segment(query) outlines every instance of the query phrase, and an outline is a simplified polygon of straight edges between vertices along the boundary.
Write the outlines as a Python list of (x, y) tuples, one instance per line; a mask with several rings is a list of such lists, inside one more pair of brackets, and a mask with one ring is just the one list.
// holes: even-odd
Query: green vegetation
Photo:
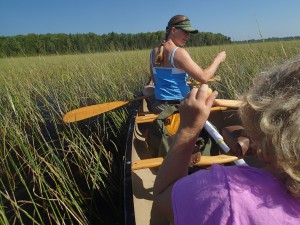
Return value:
[[(113, 51), (136, 50), (147, 49), (159, 44), (164, 38), (164, 31), (159, 31), (157, 32), (153, 32), (133, 34), (118, 34), (113, 32), (108, 34), (101, 35), (97, 35), (93, 33), (83, 34), (44, 34), (38, 35), (36, 34), (20, 35), (9, 37), (0, 37), (0, 57), (21, 56), (46, 55), (61, 54), (89, 53)], [(191, 46), (206, 46), (216, 44), (223, 44), (230, 43), (230, 39), (221, 34), (207, 33), (203, 32), (192, 36), (189, 42)]]
[[(0, 164), (0, 224), (120, 224), (122, 220), (122, 168), (124, 149), (129, 121), (136, 103), (132, 103), (126, 106), (97, 117), (71, 124), (65, 124), (61, 121), (64, 113), (73, 109), (88, 105), (113, 101), (132, 99), (134, 92), (140, 90), (149, 78), (149, 50), (112, 52), (89, 54), (45, 56), (34, 57), (0, 58), (0, 133), (1, 137)], [(287, 41), (285, 42), (273, 42), (240, 44), (205, 47), (194, 47), (188, 49), (194, 59), (203, 67), (208, 66), (218, 51), (227, 50), (227, 59), (217, 72), (223, 80), (219, 83), (213, 83), (212, 86), (220, 92), (219, 98), (236, 98), (247, 89), (254, 75), (267, 68), (300, 53), (300, 41)]]

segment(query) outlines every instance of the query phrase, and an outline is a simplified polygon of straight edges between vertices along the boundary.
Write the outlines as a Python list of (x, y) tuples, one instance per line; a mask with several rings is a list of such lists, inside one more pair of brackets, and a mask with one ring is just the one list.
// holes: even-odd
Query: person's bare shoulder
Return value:
[(180, 57), (178, 58), (185, 57), (190, 57), (190, 56), (186, 49), (184, 48), (180, 48), (182, 47), (179, 48), (176, 50), (175, 57)]
[(182, 48), (178, 48), (176, 51), (175, 55), (174, 56), (174, 60), (175, 64), (178, 68), (185, 69), (185, 65), (187, 65), (187, 64), (191, 59), (190, 54), (185, 50), (187, 49)]

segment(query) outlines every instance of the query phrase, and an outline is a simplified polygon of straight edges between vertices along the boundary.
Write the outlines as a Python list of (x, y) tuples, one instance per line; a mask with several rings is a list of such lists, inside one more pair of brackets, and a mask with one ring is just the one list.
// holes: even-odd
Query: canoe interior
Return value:
[[(130, 164), (133, 161), (151, 158), (151, 155), (147, 148), (147, 144), (145, 140), (148, 128), (150, 123), (142, 123), (138, 124), (134, 123), (136, 117), (141, 116), (144, 116), (147, 109), (145, 106), (146, 102), (143, 100), (140, 106), (139, 110), (137, 110), (135, 117), (133, 117), (131, 126), (128, 137), (126, 154), (125, 177), (125, 203), (126, 219), (125, 217), (126, 224), (147, 225), (149, 224), (154, 225), (159, 225), (170, 224), (167, 220), (152, 208), (153, 198), (153, 185), (159, 168), (145, 169), (131, 171)], [(209, 119), (218, 130), (221, 131), (223, 127), (233, 125), (239, 125), (240, 121), (236, 110), (226, 110), (224, 111), (215, 111), (211, 112)], [(218, 147), (213, 145), (212, 148), (216, 148)]]

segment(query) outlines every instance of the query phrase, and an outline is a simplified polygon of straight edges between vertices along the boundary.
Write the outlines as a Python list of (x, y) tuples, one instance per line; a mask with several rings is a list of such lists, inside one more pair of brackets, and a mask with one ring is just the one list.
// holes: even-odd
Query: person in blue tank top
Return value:
[(148, 106), (151, 111), (155, 113), (159, 113), (169, 105), (176, 105), (189, 93), (190, 89), (187, 83), (187, 78), (190, 77), (202, 83), (206, 83), (215, 73), (220, 63), (224, 61), (226, 57), (225, 51), (220, 52), (214, 59), (210, 66), (206, 68), (202, 68), (193, 60), (188, 52), (183, 48), (190, 36), (190, 34), (194, 34), (198, 32), (198, 30), (192, 27), (189, 18), (183, 15), (176, 15), (171, 18), (166, 28), (165, 38), (159, 47), (152, 49), (150, 56), (150, 70), (153, 86), (154, 84), (154, 97), (148, 101)]

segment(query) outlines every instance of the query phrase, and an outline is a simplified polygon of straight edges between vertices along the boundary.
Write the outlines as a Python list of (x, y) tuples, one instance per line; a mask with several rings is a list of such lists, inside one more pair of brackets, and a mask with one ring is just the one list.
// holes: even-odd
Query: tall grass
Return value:
[[(64, 113), (72, 109), (86, 105), (123, 99), (132, 98), (134, 89), (140, 88), (145, 76), (140, 64), (135, 66), (133, 62), (144, 60), (137, 51), (132, 53), (83, 55), (1, 59), (1, 72), (0, 76), (1, 110), (0, 114), (1, 122), (1, 174), (0, 195), (3, 204), (1, 218), (9, 224), (33, 222), (43, 224), (50, 221), (54, 224), (67, 224), (71, 223), (88, 224), (92, 221), (104, 221), (99, 211), (110, 209), (118, 213), (118, 200), (114, 195), (121, 192), (120, 172), (122, 157), (116, 140), (124, 141), (123, 127), (127, 121), (128, 113), (127, 109), (114, 111), (103, 116), (75, 124), (63, 124), (61, 119)], [(129, 82), (125, 84), (124, 77)]]
[[(149, 50), (145, 51), (119, 52), (80, 55), (28, 57), (24, 58), (10, 58), (0, 59), (0, 133), (1, 137), (0, 164), (0, 224), (121, 224), (122, 214), (121, 209), (123, 146), (125, 145), (128, 122), (134, 107), (133, 103), (127, 106), (87, 120), (64, 125), (61, 118), (67, 111), (87, 105), (134, 98), (134, 92), (140, 90), (149, 78)], [(218, 51), (227, 50), (227, 59), (216, 72), (222, 77), (222, 82), (211, 84), (225, 98), (236, 98), (248, 88), (254, 76), (265, 69), (293, 56), (300, 53), (300, 41), (291, 41), (255, 44), (246, 44), (191, 48), (187, 48), (198, 64), (204, 67), (208, 66)]]
[(189, 50), (199, 64), (204, 67), (209, 65), (213, 57), (220, 51), (225, 50), (227, 54), (226, 61), (220, 65), (220, 67), (217, 72), (221, 77), (222, 81), (215, 86), (220, 94), (219, 97), (226, 98), (231, 98), (235, 99), (239, 97), (241, 93), (245, 92), (252, 83), (253, 77), (271, 67), (300, 53), (300, 41), (287, 41), (285, 42), (271, 42), (257, 43), (239, 44), (218, 46), (198, 48), (193, 48)]

